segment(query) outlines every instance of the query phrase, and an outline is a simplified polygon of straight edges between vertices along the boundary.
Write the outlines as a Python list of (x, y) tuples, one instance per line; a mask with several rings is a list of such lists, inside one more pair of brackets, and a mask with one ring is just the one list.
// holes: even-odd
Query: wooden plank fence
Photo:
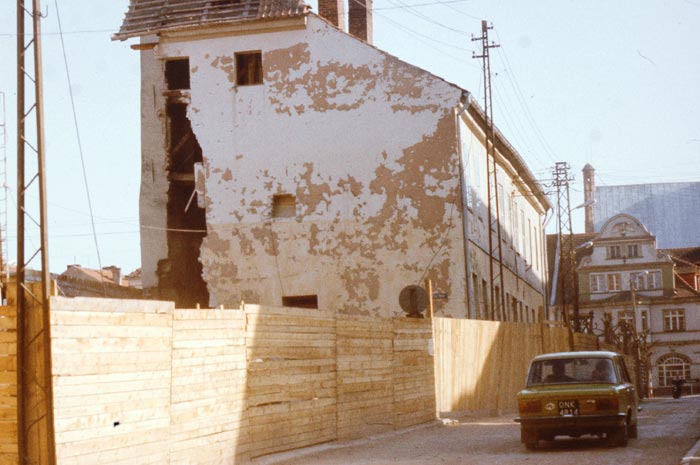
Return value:
[[(516, 391), (522, 386), (528, 361), (537, 353), (568, 349), (566, 330), (535, 325), (438, 318), (431, 320), (401, 318), (383, 319), (335, 314), (330, 311), (246, 305), (244, 309), (176, 310), (171, 302), (52, 297), (51, 320), (56, 455), (58, 464), (185, 464), (204, 465), (245, 463), (252, 458), (326, 442), (353, 439), (435, 420), (437, 411), (472, 410), (513, 411)], [(16, 366), (13, 333), (16, 324), (13, 307), (0, 307), (0, 364), (0, 465), (18, 463), (16, 420)], [(35, 429), (37, 443), (42, 447), (41, 430)], [(584, 337), (580, 345), (593, 343)]]

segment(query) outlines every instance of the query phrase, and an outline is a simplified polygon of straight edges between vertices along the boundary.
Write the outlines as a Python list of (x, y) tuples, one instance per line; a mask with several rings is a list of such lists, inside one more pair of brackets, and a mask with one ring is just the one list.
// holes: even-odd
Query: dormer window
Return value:
[(620, 245), (610, 245), (612, 246), (607, 246), (607, 258), (610, 259), (618, 259), (622, 258), (621, 247)]
[(638, 244), (628, 244), (627, 249), (627, 257), (630, 258), (637, 258), (641, 257), (640, 248)]

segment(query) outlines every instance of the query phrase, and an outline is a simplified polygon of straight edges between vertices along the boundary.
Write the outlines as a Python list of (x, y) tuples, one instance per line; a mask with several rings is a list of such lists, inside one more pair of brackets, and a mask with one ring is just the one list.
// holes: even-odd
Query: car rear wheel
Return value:
[(538, 445), (538, 436), (537, 432), (533, 431), (521, 431), (521, 438), (527, 450), (536, 450)]
[(612, 446), (617, 447), (626, 447), (628, 443), (628, 425), (626, 424), (620, 427), (619, 427), (612, 431), (608, 434), (608, 438)]
[(630, 424), (628, 428), (628, 437), (632, 439), (636, 439), (638, 436), (638, 426), (635, 422), (635, 424)]

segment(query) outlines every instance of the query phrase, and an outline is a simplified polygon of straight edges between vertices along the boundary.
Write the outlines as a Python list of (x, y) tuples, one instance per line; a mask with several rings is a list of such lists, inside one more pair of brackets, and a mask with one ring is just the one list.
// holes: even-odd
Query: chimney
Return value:
[[(319, 15), (337, 27), (344, 31), (345, 31), (345, 21), (344, 0), (318, 0)], [(350, 0), (351, 4), (355, 0)]]
[(372, 13), (372, 0), (349, 0), (349, 33), (354, 36), (366, 42), (371, 44), (373, 40)]
[(584, 203), (586, 204), (585, 211), (585, 233), (591, 233), (595, 232), (593, 206), (594, 202), (595, 184), (595, 170), (590, 164), (586, 164), (583, 169), (584, 199)]
[(121, 285), (121, 268), (120, 268), (116, 266), (110, 266), (108, 267), (103, 267), (103, 271), (108, 271), (112, 273), (112, 280), (114, 284)]

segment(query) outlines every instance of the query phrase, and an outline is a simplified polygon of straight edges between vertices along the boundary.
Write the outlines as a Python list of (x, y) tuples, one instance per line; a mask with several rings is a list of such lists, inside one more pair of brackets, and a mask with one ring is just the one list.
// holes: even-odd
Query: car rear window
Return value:
[(537, 360), (532, 363), (528, 375), (527, 386), (537, 385), (579, 383), (617, 383), (617, 378), (612, 360), (608, 358), (594, 357), (574, 357), (570, 358), (564, 358)]

